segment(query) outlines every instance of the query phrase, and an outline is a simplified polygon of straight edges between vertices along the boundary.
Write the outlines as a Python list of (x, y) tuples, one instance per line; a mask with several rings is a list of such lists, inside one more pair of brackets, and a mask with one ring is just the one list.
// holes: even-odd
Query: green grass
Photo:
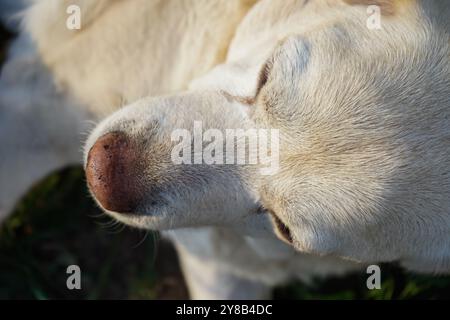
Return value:
[[(186, 298), (186, 291), (177, 266), (177, 261), (170, 249), (156, 241), (153, 233), (146, 237), (144, 232), (127, 228), (121, 231), (121, 225), (104, 226), (112, 221), (98, 210), (89, 196), (85, 186), (84, 175), (80, 168), (66, 170), (52, 175), (33, 188), (18, 206), (15, 212), (0, 228), (0, 299), (123, 299)], [(316, 280), (308, 286), (298, 282), (275, 289), (275, 297), (287, 299), (431, 299), (450, 298), (450, 277), (431, 277), (409, 274), (392, 265), (382, 265), (382, 289), (369, 291), (366, 287), (367, 276), (364, 272), (351, 274), (342, 278), (329, 278), (325, 280)], [(80, 265), (82, 273), (82, 290), (67, 290), (66, 285), (66, 267), (72, 264)]]
[(356, 299), (361, 300), (403, 300), (410, 299), (421, 300), (450, 299), (450, 277), (437, 277), (409, 274), (397, 266), (384, 264), (379, 267), (381, 267), (382, 278), (380, 290), (368, 290), (366, 286), (367, 274), (363, 273), (355, 273), (339, 278), (328, 278), (324, 280), (316, 280), (310, 286), (305, 286), (299, 283), (293, 284), (286, 287), (276, 289), (275, 294), (275, 298), (294, 299), (335, 299), (352, 300)]

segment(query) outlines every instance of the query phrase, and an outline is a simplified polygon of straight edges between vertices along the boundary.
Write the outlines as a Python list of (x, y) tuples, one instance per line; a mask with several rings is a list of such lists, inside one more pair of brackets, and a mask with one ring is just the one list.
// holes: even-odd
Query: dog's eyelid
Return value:
[(273, 211), (272, 209), (271, 209), (267, 206), (260, 202), (258, 205), (257, 210), (256, 208), (256, 213), (259, 214), (267, 214)]
[(255, 95), (255, 99), (259, 94), (262, 88), (264, 87), (268, 80), (273, 64), (272, 59), (268, 59), (263, 66), (260, 72), (257, 84), (256, 94)]

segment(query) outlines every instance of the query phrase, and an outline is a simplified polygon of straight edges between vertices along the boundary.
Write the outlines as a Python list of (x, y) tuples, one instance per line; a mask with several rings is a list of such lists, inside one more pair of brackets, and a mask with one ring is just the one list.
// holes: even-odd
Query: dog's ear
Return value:
[(378, 6), (381, 8), (381, 12), (385, 15), (393, 15), (395, 12), (395, 5), (394, 0), (344, 0), (345, 3), (352, 5), (363, 5), (367, 6), (374, 5)]
[(282, 96), (284, 91), (293, 89), (292, 86), (299, 83), (299, 79), (308, 71), (311, 57), (311, 43), (302, 36), (293, 35), (282, 40), (274, 50), (272, 54), (266, 61), (260, 70), (255, 98), (255, 109), (251, 112), (252, 117), (258, 117), (264, 115), (268, 117), (267, 119), (274, 117), (280, 120), (292, 112), (291, 108), (295, 108), (293, 104), (282, 104), (278, 99)]

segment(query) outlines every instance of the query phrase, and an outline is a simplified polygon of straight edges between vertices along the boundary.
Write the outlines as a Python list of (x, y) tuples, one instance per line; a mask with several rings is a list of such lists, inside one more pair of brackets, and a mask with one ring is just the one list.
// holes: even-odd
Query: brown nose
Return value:
[(138, 184), (138, 151), (135, 146), (125, 134), (121, 132), (114, 132), (106, 134), (99, 138), (89, 151), (86, 168), (86, 174), (89, 187), (96, 198), (103, 208), (107, 210), (122, 213), (133, 213), (138, 205), (140, 192)]

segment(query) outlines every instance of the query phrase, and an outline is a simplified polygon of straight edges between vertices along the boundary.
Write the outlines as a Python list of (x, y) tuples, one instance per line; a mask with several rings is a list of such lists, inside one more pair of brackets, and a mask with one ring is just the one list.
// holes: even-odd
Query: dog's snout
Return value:
[(134, 213), (139, 201), (139, 175), (137, 167), (140, 163), (136, 160), (138, 154), (135, 145), (127, 135), (122, 132), (112, 132), (102, 136), (97, 140), (88, 153), (86, 168), (86, 176), (89, 187), (97, 200), (104, 209), (111, 211), (122, 213)]

